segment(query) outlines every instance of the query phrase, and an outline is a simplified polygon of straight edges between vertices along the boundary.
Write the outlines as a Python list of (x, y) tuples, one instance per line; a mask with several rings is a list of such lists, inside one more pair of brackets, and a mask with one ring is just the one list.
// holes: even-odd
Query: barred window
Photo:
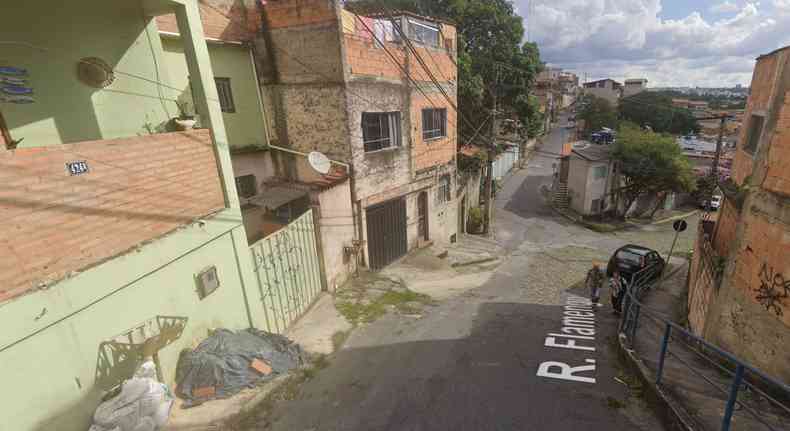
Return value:
[(446, 124), (447, 122), (447, 111), (444, 107), (440, 109), (423, 109), (422, 113), (423, 139), (426, 140), (447, 136)]
[(439, 204), (447, 202), (451, 200), (451, 178), (449, 174), (444, 174), (439, 179), (437, 190), (436, 201)]
[(244, 198), (249, 198), (255, 196), (257, 193), (256, 180), (254, 175), (250, 174), (251, 175), (243, 175), (235, 178), (237, 190), (239, 197)]
[(366, 112), (362, 114), (362, 126), (364, 149), (365, 152), (372, 152), (400, 146), (400, 112), (370, 113)]
[(229, 113), (235, 113), (236, 111), (231, 87), (230, 78), (220, 77), (215, 77), (215, 82), (219, 99), (220, 105), (222, 112)]

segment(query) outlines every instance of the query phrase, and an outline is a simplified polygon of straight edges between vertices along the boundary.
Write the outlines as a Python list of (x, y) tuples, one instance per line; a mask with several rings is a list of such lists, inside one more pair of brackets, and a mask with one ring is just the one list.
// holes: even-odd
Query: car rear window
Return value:
[(625, 250), (620, 250), (616, 256), (618, 260), (622, 260), (637, 265), (641, 265), (642, 260), (642, 256), (636, 253)]

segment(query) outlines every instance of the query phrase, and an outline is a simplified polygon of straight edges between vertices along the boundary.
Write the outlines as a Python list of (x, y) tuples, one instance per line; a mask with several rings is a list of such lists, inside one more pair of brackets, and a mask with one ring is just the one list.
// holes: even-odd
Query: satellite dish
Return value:
[(321, 174), (327, 174), (330, 169), (331, 163), (327, 156), (320, 152), (315, 151), (308, 153), (308, 161), (311, 167), (316, 171)]

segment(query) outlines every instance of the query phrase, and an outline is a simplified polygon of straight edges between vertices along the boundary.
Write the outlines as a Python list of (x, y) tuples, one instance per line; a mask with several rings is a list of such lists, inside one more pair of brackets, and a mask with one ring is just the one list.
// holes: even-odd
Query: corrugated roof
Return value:
[(307, 195), (307, 191), (295, 188), (282, 186), (268, 186), (260, 192), (260, 194), (248, 199), (248, 203), (271, 210), (278, 208), (292, 201)]

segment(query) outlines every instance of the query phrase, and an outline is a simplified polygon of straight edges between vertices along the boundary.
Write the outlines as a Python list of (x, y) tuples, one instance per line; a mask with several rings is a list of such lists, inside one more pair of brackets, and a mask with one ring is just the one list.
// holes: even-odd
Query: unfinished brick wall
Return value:
[[(252, 40), (261, 26), (261, 16), (254, 2), (244, 2), (237, 0), (203, 0), (198, 4), (200, 12), (204, 33), (207, 38), (238, 42)], [(160, 31), (172, 33), (180, 33), (178, 27), (175, 14), (156, 16), (157, 25)]]
[(739, 139), (738, 149), (733, 162), (733, 177), (736, 183), (742, 184), (746, 178), (752, 173), (753, 156), (743, 150), (743, 147), (747, 141), (750, 129), (750, 119), (753, 112), (765, 112), (769, 107), (773, 87), (776, 76), (777, 62), (777, 57), (773, 55), (759, 57), (755, 66), (750, 92)]
[(786, 196), (790, 196), (790, 90), (784, 96), (784, 103), (778, 114), (778, 119), (775, 131), (771, 139), (770, 147), (767, 160), (768, 164), (768, 168), (766, 178), (763, 184), (763, 188), (780, 194)]
[(737, 224), (739, 221), (739, 211), (735, 205), (728, 199), (726, 199), (719, 212), (717, 223), (715, 236), (713, 240), (714, 247), (720, 256), (727, 257), (735, 241)]
[[(417, 171), (439, 165), (445, 164), (453, 160), (456, 152), (457, 142), (457, 113), (439, 91), (427, 92), (428, 98), (415, 91), (411, 96), (412, 155), (415, 171)], [(445, 137), (427, 140), (423, 139), (422, 109), (445, 108), (447, 112), (447, 133)], [(451, 99), (455, 103), (454, 91), (450, 91)]]
[[(93, 141), (55, 146), (26, 148), (0, 152), (0, 220), (0, 241), (5, 251), (0, 259), (0, 301), (15, 297), (39, 286), (59, 280), (73, 271), (80, 271), (126, 251), (141, 243), (158, 237), (194, 219), (214, 212), (225, 207), (209, 130), (197, 130), (192, 132), (170, 133), (113, 140)], [(73, 161), (87, 161), (88, 173), (70, 176), (65, 164)]]
[[(451, 56), (446, 50), (438, 48), (431, 48), (415, 45), (415, 50), (423, 61), (431, 73), (440, 82), (456, 81), (457, 73), (457, 68)], [(415, 59), (409, 62), (409, 71), (414, 80), (420, 82), (431, 82), (431, 78), (420, 63)]]
[[(363, 38), (356, 35), (344, 34), (344, 40), (347, 65), (351, 74), (397, 80), (404, 78), (403, 73), (400, 69), (382, 47), (378, 45), (372, 40)], [(402, 66), (406, 64), (406, 55), (402, 45), (388, 42), (384, 44)]]
[(265, 3), (266, 19), (267, 28), (276, 29), (322, 23), (337, 22), (337, 17), (335, 7), (335, 2), (332, 0), (270, 0)]

